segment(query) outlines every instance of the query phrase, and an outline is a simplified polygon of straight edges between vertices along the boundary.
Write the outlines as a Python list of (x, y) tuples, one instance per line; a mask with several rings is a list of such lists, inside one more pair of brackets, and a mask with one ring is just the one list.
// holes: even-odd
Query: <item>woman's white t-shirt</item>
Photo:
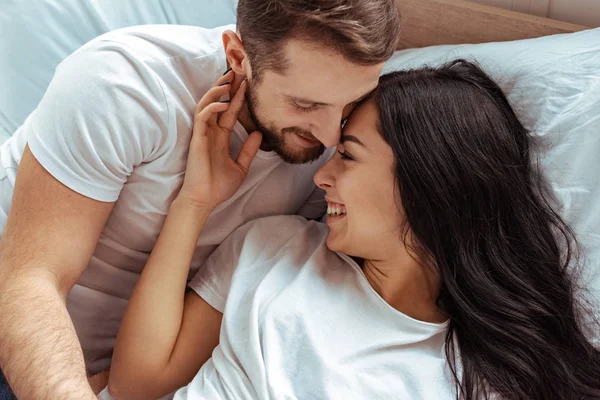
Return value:
[(252, 221), (235, 231), (209, 258), (190, 283), (191, 288), (216, 309), (224, 313), (219, 346), (191, 383), (176, 393), (176, 400), (222, 399), (455, 399), (455, 390), (445, 355), (444, 344), (447, 324), (432, 324), (412, 319), (391, 307), (371, 287), (359, 266), (348, 256), (330, 251), (326, 246), (327, 225), (295, 216), (275, 216)]

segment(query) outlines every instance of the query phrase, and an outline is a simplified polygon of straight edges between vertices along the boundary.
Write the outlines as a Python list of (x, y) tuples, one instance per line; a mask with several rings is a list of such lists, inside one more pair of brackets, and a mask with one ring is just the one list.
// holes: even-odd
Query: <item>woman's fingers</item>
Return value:
[(212, 103), (219, 101), (221, 97), (229, 93), (231, 85), (230, 84), (233, 80), (235, 76), (233, 72), (234, 71), (230, 71), (218, 79), (213, 86), (213, 87), (206, 92), (196, 106), (195, 113), (196, 115), (200, 112), (207, 106)]
[(244, 143), (240, 152), (237, 159), (237, 162), (247, 175), (251, 163), (259, 149), (262, 141), (262, 135), (259, 131), (255, 131), (249, 135)]
[(195, 115), (197, 115), (205, 108), (212, 103), (219, 102), (220, 98), (228, 93), (230, 89), (230, 83), (225, 85), (211, 88), (202, 98), (196, 106)]
[[(234, 73), (230, 71), (218, 79), (214, 86), (203, 96), (196, 106), (193, 131), (193, 137), (203, 137), (210, 134), (209, 130), (215, 128), (221, 133), (217, 135), (219, 141), (229, 141), (229, 135), (245, 102), (245, 95), (247, 88), (247, 81), (243, 80), (231, 101), (223, 102), (218, 101), (231, 90), (231, 81), (234, 77)], [(237, 161), (243, 168), (247, 169), (259, 148), (262, 138), (260, 132), (254, 132), (245, 142)]]
[(248, 80), (244, 79), (241, 84), (234, 96), (231, 100), (231, 105), (228, 110), (221, 115), (217, 124), (228, 131), (231, 131), (237, 120), (239, 114), (244, 104), (245, 100), (245, 95), (247, 87), (247, 81)]
[(193, 136), (206, 136), (211, 118), (213, 118), (219, 113), (226, 111), (231, 105), (228, 103), (215, 102), (206, 106), (195, 116), (194, 123), (193, 132)]

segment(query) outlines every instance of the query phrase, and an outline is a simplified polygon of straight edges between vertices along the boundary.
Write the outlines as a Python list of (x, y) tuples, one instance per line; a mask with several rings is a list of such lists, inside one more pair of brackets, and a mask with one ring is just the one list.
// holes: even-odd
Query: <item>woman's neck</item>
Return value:
[(432, 268), (421, 265), (405, 252), (403, 254), (380, 260), (364, 260), (362, 264), (363, 271), (368, 281), (377, 293), (389, 304), (394, 308), (412, 318), (426, 322), (441, 323), (447, 320), (447, 316), (439, 310), (436, 304), (440, 289), (440, 282), (438, 273)]

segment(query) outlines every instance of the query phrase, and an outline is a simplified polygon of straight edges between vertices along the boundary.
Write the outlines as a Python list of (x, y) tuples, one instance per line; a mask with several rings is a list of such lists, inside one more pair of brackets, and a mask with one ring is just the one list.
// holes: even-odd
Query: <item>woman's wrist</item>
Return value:
[(206, 214), (210, 214), (214, 210), (215, 206), (206, 202), (200, 202), (193, 200), (191, 200), (183, 196), (177, 196), (170, 206), (170, 210), (175, 209), (192, 214), (201, 215)]
[(176, 235), (179, 241), (184, 237), (189, 237), (196, 241), (203, 228), (206, 221), (214, 209), (211, 205), (189, 201), (187, 198), (178, 196), (171, 204), (165, 225), (163, 231), (174, 233), (174, 229), (177, 233)]

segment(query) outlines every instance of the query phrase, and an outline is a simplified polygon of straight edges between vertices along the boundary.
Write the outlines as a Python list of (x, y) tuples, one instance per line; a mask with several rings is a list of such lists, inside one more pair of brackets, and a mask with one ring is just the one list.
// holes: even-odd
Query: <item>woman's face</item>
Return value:
[(400, 231), (402, 220), (394, 173), (394, 160), (391, 147), (383, 140), (377, 129), (378, 115), (374, 100), (369, 100), (357, 108), (345, 126), (335, 156), (315, 174), (314, 182), (325, 191), (328, 208), (327, 224), (331, 230), (326, 243), (331, 250), (366, 259), (375, 260), (384, 258), (386, 254), (397, 250), (401, 236)]

